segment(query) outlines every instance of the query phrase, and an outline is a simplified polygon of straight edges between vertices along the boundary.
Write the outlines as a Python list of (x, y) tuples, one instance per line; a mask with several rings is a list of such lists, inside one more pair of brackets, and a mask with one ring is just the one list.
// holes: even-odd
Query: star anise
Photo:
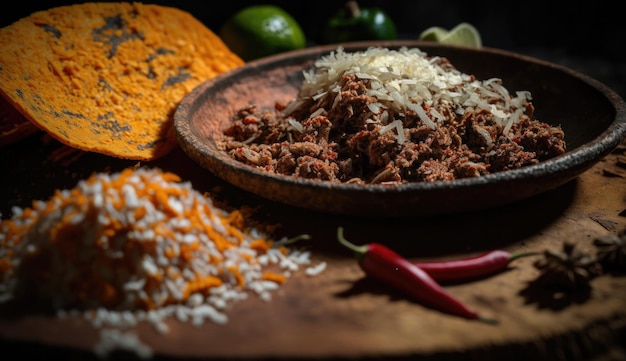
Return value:
[(601, 264), (605, 271), (626, 272), (626, 229), (625, 229), (615, 235), (603, 236), (594, 239), (594, 244), (597, 248), (597, 252), (596, 257), (599, 263)]
[(552, 286), (570, 290), (585, 289), (589, 287), (589, 281), (602, 272), (602, 266), (597, 262), (596, 258), (577, 249), (574, 244), (568, 242), (564, 242), (562, 251), (547, 250), (543, 252), (544, 258), (537, 260), (533, 265), (542, 272), (536, 281), (546, 286)]

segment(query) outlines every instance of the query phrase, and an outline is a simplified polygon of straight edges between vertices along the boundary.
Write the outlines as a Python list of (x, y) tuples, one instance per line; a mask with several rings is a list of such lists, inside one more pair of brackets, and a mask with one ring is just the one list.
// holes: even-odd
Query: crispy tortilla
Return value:
[(177, 145), (172, 129), (174, 112), (182, 97), (203, 81), (243, 64), (242, 60), (227, 48), (218, 36), (190, 14), (175, 8), (137, 3), (85, 3), (77, 5), (63, 6), (34, 13), (0, 30), (0, 92), (14, 107), (34, 124), (65, 144), (82, 150), (101, 153), (125, 159), (152, 160), (165, 155)]

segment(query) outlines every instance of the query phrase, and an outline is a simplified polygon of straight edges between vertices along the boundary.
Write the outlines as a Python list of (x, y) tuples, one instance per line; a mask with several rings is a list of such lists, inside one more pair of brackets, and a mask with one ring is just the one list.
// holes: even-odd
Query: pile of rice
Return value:
[(228, 321), (227, 312), (233, 304), (254, 294), (269, 302), (272, 293), (294, 272), (305, 266), (308, 274), (313, 275), (324, 270), (324, 262), (312, 266), (309, 252), (286, 248), (287, 238), (273, 242), (260, 230), (245, 227), (242, 213), (238, 211), (228, 212), (214, 206), (211, 199), (194, 190), (188, 182), (182, 182), (177, 175), (156, 169), (130, 168), (115, 174), (99, 173), (79, 182), (74, 189), (59, 190), (47, 201), (34, 201), (31, 208), (13, 208), (13, 217), (0, 222), (0, 303), (33, 296), (58, 310), (60, 316), (82, 314), (100, 328), (108, 326), (115, 329), (101, 332), (103, 339), (95, 350), (101, 353), (109, 352), (112, 348), (132, 346), (139, 355), (149, 356), (152, 352), (131, 333), (124, 334), (119, 329), (133, 326), (142, 321), (151, 322), (161, 333), (168, 333), (166, 319), (171, 317), (200, 326), (205, 320), (222, 324)]

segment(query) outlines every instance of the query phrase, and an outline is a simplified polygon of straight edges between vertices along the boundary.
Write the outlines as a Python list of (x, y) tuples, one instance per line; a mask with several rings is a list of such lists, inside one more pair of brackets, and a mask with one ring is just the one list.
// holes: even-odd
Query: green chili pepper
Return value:
[(393, 40), (397, 38), (397, 34), (395, 25), (391, 17), (381, 9), (377, 7), (360, 8), (356, 1), (348, 1), (344, 8), (340, 9), (330, 18), (326, 24), (322, 35), (324, 43), (337, 43), (353, 41), (372, 40)]

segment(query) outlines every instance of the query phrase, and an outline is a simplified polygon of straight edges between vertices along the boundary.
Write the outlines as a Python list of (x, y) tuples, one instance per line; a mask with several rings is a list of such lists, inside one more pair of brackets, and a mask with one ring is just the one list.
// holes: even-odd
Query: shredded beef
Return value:
[[(399, 142), (396, 127), (381, 134), (380, 124), (386, 124), (382, 110), (375, 114), (367, 107), (377, 99), (366, 95), (367, 83), (354, 75), (344, 76), (340, 96), (319, 103), (310, 99), (289, 115), (283, 115), (284, 104), (277, 104), (274, 109), (259, 110), (255, 105), (240, 110), (233, 121), (224, 132), (226, 137), (221, 146), (237, 160), (272, 173), (335, 182), (395, 184), (410, 182), (425, 182), (444, 181), (481, 176), (491, 173), (514, 169), (534, 164), (565, 152), (566, 146), (562, 129), (530, 118), (534, 110), (530, 102), (526, 107), (526, 117), (512, 125), (508, 133), (504, 135), (504, 127), (493, 120), (493, 115), (485, 111), (467, 112), (461, 115), (443, 104), (436, 110), (446, 118), (433, 129), (424, 124), (414, 112), (408, 111), (404, 114), (391, 113), (394, 119), (402, 119), (404, 142)], [(315, 112), (322, 107), (324, 112)]]

